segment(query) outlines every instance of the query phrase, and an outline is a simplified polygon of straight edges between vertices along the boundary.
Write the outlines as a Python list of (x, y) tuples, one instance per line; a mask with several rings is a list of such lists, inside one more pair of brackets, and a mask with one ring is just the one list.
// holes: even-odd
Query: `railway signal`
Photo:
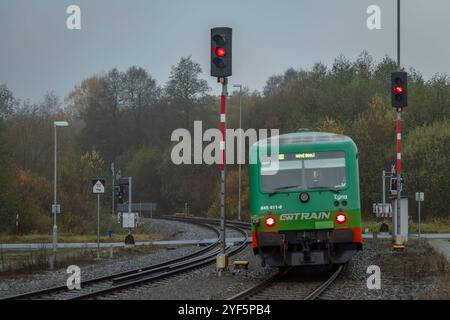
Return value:
[(399, 184), (397, 176), (392, 176), (390, 182), (390, 191), (392, 195), (396, 195), (398, 191), (403, 191), (403, 185), (404, 181), (402, 176)]
[(226, 143), (225, 139), (226, 135), (226, 104), (228, 77), (232, 75), (232, 29), (227, 27), (217, 27), (211, 29), (211, 36), (210, 40), (211, 46), (210, 50), (211, 54), (211, 76), (217, 77), (217, 80), (222, 86), (220, 114), (220, 130), (221, 134), (220, 147), (220, 164), (221, 176), (220, 180), (221, 184), (221, 189), (220, 193), (221, 197), (220, 204), (220, 211), (222, 247), (221, 253), (216, 258), (216, 270), (219, 271), (219, 275), (228, 268), (228, 258), (225, 251), (226, 247), (225, 202), (225, 193), (226, 177), (225, 173), (226, 159)]
[(211, 29), (211, 76), (218, 77), (227, 77), (232, 75), (232, 29), (225, 27), (219, 27)]
[(390, 193), (394, 195), (396, 195), (398, 190), (397, 189), (398, 185), (397, 184), (397, 177), (391, 177), (390, 182)]
[(391, 102), (393, 107), (398, 108), (403, 108), (407, 106), (407, 95), (408, 91), (407, 82), (407, 72), (393, 72), (391, 75)]
[(123, 204), (127, 197), (129, 193), (129, 183), (128, 181), (126, 182), (120, 182), (118, 186), (116, 186), (116, 195), (118, 199), (118, 203)]

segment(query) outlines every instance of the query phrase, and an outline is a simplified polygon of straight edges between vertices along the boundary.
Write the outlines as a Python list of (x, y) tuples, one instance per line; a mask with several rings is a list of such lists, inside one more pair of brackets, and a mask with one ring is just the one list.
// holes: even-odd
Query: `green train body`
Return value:
[[(263, 264), (280, 267), (302, 265), (342, 264), (350, 260), (356, 251), (362, 249), (362, 238), (357, 147), (350, 137), (330, 133), (308, 132), (297, 132), (278, 136), (278, 156), (273, 144), (273, 138), (259, 141), (250, 148), (249, 180), (250, 188), (250, 211), (252, 227), (252, 243), (254, 252), (262, 259)], [(269, 159), (263, 155), (272, 155), (273, 159)]]

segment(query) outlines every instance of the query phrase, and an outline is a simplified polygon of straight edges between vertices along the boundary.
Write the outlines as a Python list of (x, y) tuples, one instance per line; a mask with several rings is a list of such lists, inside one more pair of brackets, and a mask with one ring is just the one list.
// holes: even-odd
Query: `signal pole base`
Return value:
[(226, 254), (221, 254), (223, 253), (216, 255), (216, 262), (215, 269), (219, 276), (221, 276), (222, 272), (224, 272), (228, 270), (228, 255)]
[(393, 244), (393, 249), (397, 251), (403, 251), (405, 248), (405, 244), (404, 237), (400, 235), (397, 235)]

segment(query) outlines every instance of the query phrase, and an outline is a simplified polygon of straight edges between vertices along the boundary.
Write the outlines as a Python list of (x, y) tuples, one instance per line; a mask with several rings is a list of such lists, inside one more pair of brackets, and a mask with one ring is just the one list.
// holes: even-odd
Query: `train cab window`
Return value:
[(261, 163), (261, 189), (265, 192), (272, 192), (284, 189), (299, 189), (303, 190), (314, 189), (337, 189), (347, 187), (345, 152), (339, 151), (330, 151), (326, 152), (322, 151), (320, 152), (298, 153), (290, 153), (281, 155), (278, 161)]

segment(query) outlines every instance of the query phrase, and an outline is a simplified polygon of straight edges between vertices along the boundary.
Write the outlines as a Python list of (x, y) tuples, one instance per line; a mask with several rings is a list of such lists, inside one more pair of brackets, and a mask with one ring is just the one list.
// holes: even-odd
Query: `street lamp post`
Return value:
[(58, 211), (57, 198), (57, 127), (66, 127), (69, 125), (67, 121), (54, 121), (54, 200), (52, 208), (53, 218), (54, 218), (53, 233), (53, 250), (54, 254), (56, 254), (57, 248), (57, 227), (56, 216)]
[[(242, 154), (241, 156), (242, 151), (241, 147), (242, 141), (242, 132), (241, 130), (240, 132), (240, 136), (238, 148), (238, 153), (239, 157), (238, 162), (238, 175), (239, 183), (238, 200), (238, 220), (241, 220), (241, 162)], [(239, 88), (239, 128), (242, 130), (242, 85), (238, 84), (240, 85), (233, 85), (233, 87)]]

